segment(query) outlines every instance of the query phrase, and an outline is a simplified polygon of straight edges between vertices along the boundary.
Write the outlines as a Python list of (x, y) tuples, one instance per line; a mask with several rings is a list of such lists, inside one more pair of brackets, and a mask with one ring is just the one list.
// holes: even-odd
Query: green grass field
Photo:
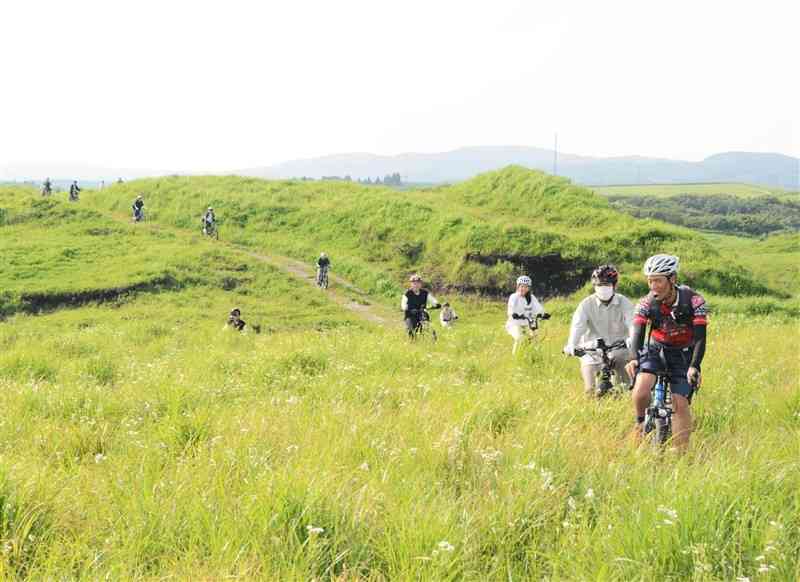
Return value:
[[(447, 293), (462, 318), (437, 344), (407, 344), (399, 325), (375, 326), (300, 280), (245, 253), (243, 249), (304, 255), (336, 235), (317, 232), (291, 216), (303, 202), (286, 195), (284, 212), (273, 199), (268, 221), (255, 206), (264, 189), (283, 189), (282, 183), (253, 183), (253, 195), (204, 190), (214, 179), (181, 182), (182, 193), (148, 193), (149, 224), (128, 223), (125, 189), (74, 205), (39, 201), (34, 191), (0, 189), (4, 321), (0, 325), (0, 461), (0, 577), (5, 579), (352, 580), (796, 580), (800, 575), (800, 370), (796, 298), (709, 295), (714, 310), (704, 385), (693, 406), (697, 426), (691, 451), (682, 457), (634, 448), (627, 437), (633, 421), (627, 398), (589, 401), (582, 395), (577, 362), (561, 355), (572, 311), (583, 293), (546, 302), (553, 316), (535, 344), (512, 359), (502, 302)], [(197, 235), (198, 211), (210, 202), (226, 211), (219, 244)], [(247, 322), (262, 324), (262, 332), (242, 335), (222, 329), (228, 309), (239, 305)], [(759, 263), (755, 255), (727, 240), (703, 240), (708, 253)], [(352, 239), (345, 233), (333, 266), (349, 261), (354, 273), (367, 255), (345, 254)], [(796, 241), (774, 239), (766, 250), (779, 256), (796, 253)], [(338, 198), (315, 200), (304, 221), (322, 204), (340, 205), (347, 194), (337, 191)], [(232, 228), (238, 216), (253, 217), (247, 229)], [(372, 300), (382, 304), (387, 294), (374, 290)], [(360, 232), (356, 221), (339, 229)], [(182, 226), (179, 207), (189, 214)], [(399, 215), (418, 206), (396, 208)]]
[(637, 185), (601, 186), (590, 186), (591, 190), (601, 195), (626, 196), (662, 196), (691, 195), (698, 196), (723, 194), (748, 198), (753, 197), (793, 195), (797, 194), (778, 188), (771, 188), (755, 185), (739, 183), (698, 183), (694, 184), (659, 184)]

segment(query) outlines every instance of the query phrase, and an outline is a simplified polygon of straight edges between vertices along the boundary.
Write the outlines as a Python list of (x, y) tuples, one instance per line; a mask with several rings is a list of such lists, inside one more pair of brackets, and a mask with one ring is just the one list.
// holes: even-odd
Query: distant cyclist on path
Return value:
[(422, 278), (417, 274), (413, 274), (409, 279), (410, 285), (410, 289), (405, 292), (401, 299), (401, 309), (404, 314), (404, 321), (409, 339), (414, 339), (414, 332), (421, 319), (429, 317), (426, 310), (430, 306), (435, 309), (440, 307), (438, 300), (426, 289), (422, 289)]

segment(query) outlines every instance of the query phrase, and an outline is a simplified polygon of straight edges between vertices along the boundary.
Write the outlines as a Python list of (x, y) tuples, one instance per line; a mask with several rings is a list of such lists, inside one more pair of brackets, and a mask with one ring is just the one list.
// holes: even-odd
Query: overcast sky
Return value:
[(800, 157), (800, 72), (797, 43), (800, 2), (786, 0), (751, 2), (676, 0), (665, 2), (574, 0), (542, 1), (337, 0), (333, 1), (73, 0), (5, 0), (0, 7), (0, 165), (23, 161), (76, 161), (100, 165), (184, 171), (219, 171), (267, 165), (290, 159), (346, 152), (396, 153), (445, 151), (467, 145), (525, 145), (551, 148), (556, 130), (562, 152), (599, 156), (634, 154), (692, 160), (729, 150), (779, 152)]

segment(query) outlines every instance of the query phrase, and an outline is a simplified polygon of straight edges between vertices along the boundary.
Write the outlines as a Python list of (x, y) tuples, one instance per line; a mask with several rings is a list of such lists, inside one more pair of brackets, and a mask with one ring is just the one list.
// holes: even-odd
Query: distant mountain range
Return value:
[[(354, 179), (375, 178), (399, 172), (405, 182), (419, 182), (434, 183), (463, 181), (483, 172), (513, 164), (554, 173), (554, 154), (552, 150), (529, 147), (499, 147), (467, 147), (448, 152), (428, 154), (414, 153), (386, 156), (363, 153), (344, 154), (290, 161), (267, 167), (246, 169), (234, 173), (241, 175), (269, 178), (287, 178), (335, 176), (350, 176)], [(800, 191), (800, 159), (780, 154), (740, 152), (728, 152), (713, 155), (700, 162), (694, 162), (633, 156), (629, 157), (598, 158), (559, 153), (555, 172), (580, 184), (593, 185), (685, 183), (700, 182), (743, 182)]]
[[(352, 180), (381, 177), (399, 172), (404, 182), (435, 183), (463, 181), (481, 173), (514, 164), (551, 173), (554, 169), (554, 151), (547, 149), (518, 146), (467, 147), (444, 153), (410, 153), (393, 156), (383, 156), (366, 153), (342, 154), (283, 162), (273, 166), (235, 171), (230, 174), (268, 178), (288, 178), (336, 176), (351, 176)], [(638, 156), (602, 158), (559, 153), (555, 172), (583, 185), (649, 184), (720, 182), (740, 182), (800, 191), (800, 159), (776, 153), (727, 152), (713, 155), (699, 162), (694, 162), (642, 157)], [(120, 177), (127, 181), (136, 178), (167, 175), (175, 172), (161, 170), (107, 168), (81, 163), (21, 163), (0, 165), (0, 180), (29, 180), (40, 181), (49, 176), (54, 181), (78, 180), (110, 183)]]

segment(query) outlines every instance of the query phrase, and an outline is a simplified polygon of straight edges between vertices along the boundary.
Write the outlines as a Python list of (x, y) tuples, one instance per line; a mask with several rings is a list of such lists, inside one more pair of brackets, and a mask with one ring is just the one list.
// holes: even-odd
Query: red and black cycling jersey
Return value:
[(684, 348), (693, 345), (695, 337), (694, 326), (706, 326), (708, 322), (708, 309), (704, 298), (698, 293), (686, 286), (680, 285), (677, 289), (675, 302), (671, 305), (659, 302), (650, 294), (640, 299), (634, 312), (633, 325), (645, 326), (648, 322), (652, 322), (652, 338), (661, 344), (672, 347)]

